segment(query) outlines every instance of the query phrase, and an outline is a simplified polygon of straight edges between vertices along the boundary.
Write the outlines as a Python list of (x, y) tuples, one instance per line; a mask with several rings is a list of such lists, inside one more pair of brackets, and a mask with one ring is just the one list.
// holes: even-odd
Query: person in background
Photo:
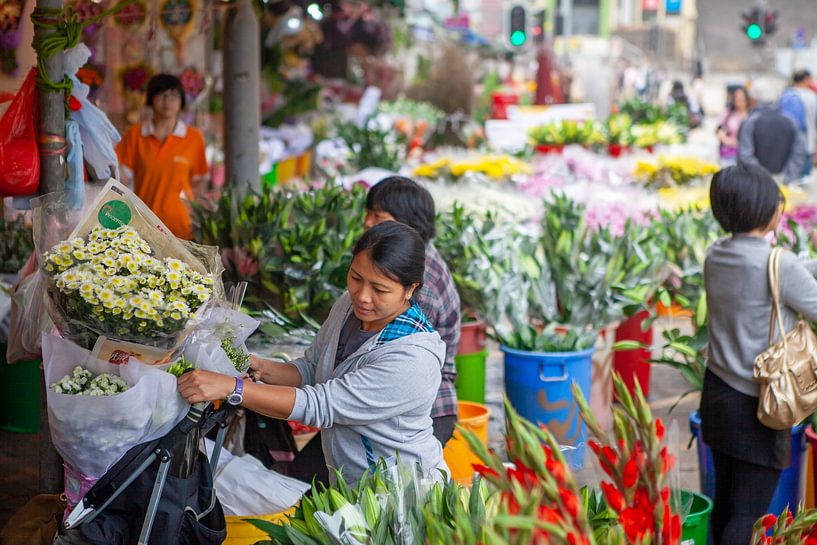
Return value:
[(169, 74), (160, 74), (151, 78), (147, 85), (147, 104), (152, 110), (152, 119), (129, 128), (116, 149), (120, 165), (122, 180), (126, 185), (132, 185), (134, 191), (172, 232), (176, 236), (183, 239), (192, 239), (191, 220), (184, 199), (193, 200), (201, 191), (208, 177), (204, 137), (198, 129), (187, 125), (178, 118), (185, 106), (185, 91), (179, 79)]
[(683, 84), (680, 80), (676, 80), (672, 83), (672, 87), (668, 99), (668, 104), (679, 104), (685, 107), (687, 111), (688, 125), (692, 129), (699, 127), (703, 121), (703, 111), (700, 105), (695, 99), (687, 95)]
[(812, 90), (813, 78), (808, 70), (798, 70), (793, 75), (792, 79), (793, 85), (784, 92), (780, 100), (781, 111), (794, 120), (805, 139), (806, 159), (803, 170), (803, 176), (810, 175), (815, 152), (817, 148), (817, 94)]
[(718, 127), (717, 136), (720, 143), (719, 154), (722, 166), (729, 166), (735, 164), (738, 156), (738, 134), (741, 125), (748, 115), (750, 99), (747, 90), (743, 87), (736, 87), (733, 92), (728, 105), (728, 110), (721, 120)]
[(399, 454), (401, 461), (420, 464), (426, 477), (442, 478), (437, 470), (447, 470), (439, 441), (434, 437), (430, 412), (439, 385), (446, 347), (412, 297), (423, 283), (425, 245), (419, 234), (407, 225), (391, 221), (375, 226), (364, 233), (353, 248), (353, 259), (347, 275), (347, 290), (337, 301), (304, 356), (288, 363), (279, 363), (252, 356), (251, 367), (254, 377), (264, 383), (256, 383), (213, 372), (198, 370), (186, 373), (178, 379), (179, 393), (191, 403), (212, 400), (222, 400), (277, 419), (293, 420), (321, 428), (321, 439), (326, 465), (343, 469), (343, 478), (351, 485), (382, 458), (388, 461)]
[(784, 182), (788, 183), (798, 181), (802, 176), (806, 155), (805, 139), (794, 121), (782, 111), (776, 99), (776, 93), (771, 86), (759, 83), (752, 90), (758, 106), (752, 110), (747, 118), (741, 125), (738, 136), (738, 162), (751, 165), (762, 166), (772, 174), (781, 176)]
[(395, 176), (383, 179), (369, 190), (366, 203), (366, 217), (364, 223), (366, 230), (385, 221), (396, 221), (409, 225), (419, 233), (426, 245), (425, 262), (425, 271), (422, 288), (415, 293), (414, 298), (446, 345), (445, 362), (442, 371), (442, 380), (431, 413), (434, 423), (434, 434), (444, 446), (452, 436), (457, 420), (457, 396), (454, 384), (456, 377), (454, 358), (459, 343), (461, 318), (460, 299), (452, 277), (445, 263), (432, 242), (436, 232), (435, 226), (436, 216), (434, 202), (429, 192), (414, 181), (404, 177)]
[[(754, 361), (767, 347), (772, 301), (768, 277), (768, 262), (772, 248), (766, 237), (777, 229), (785, 204), (778, 185), (765, 169), (757, 165), (740, 164), (720, 170), (712, 179), (710, 198), (714, 217), (729, 235), (713, 244), (708, 250), (704, 267), (704, 283), (709, 312), (708, 360), (701, 399), (701, 416), (703, 439), (712, 449), (715, 471), (715, 493), (711, 525), (714, 545), (745, 545), (750, 542), (754, 523), (767, 512), (782, 470), (790, 465), (792, 437), (790, 429), (778, 431), (764, 426), (757, 418), (759, 387), (753, 377)], [(794, 328), (798, 314), (810, 321), (817, 320), (817, 261), (801, 261), (791, 252), (783, 252), (780, 263), (781, 312), (786, 332)]]

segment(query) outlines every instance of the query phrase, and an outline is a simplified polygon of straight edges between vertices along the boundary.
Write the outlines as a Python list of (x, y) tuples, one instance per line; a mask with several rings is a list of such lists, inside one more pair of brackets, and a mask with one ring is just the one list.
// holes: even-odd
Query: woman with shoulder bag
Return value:
[[(712, 211), (717, 221), (729, 235), (709, 247), (704, 268), (705, 287), (709, 313), (709, 355), (701, 402), (701, 412), (703, 439), (712, 449), (716, 478), (712, 530), (715, 545), (744, 545), (749, 542), (754, 522), (767, 512), (782, 470), (791, 463), (791, 429), (775, 430), (763, 425), (757, 418), (759, 386), (752, 376), (755, 359), (768, 348), (772, 300), (768, 271), (772, 247), (766, 236), (775, 231), (782, 215), (784, 200), (779, 187), (768, 172), (760, 166), (740, 164), (720, 170), (713, 178), (710, 190)], [(793, 330), (798, 314), (817, 322), (817, 261), (801, 261), (790, 252), (782, 252), (779, 265), (780, 305), (785, 332)]]

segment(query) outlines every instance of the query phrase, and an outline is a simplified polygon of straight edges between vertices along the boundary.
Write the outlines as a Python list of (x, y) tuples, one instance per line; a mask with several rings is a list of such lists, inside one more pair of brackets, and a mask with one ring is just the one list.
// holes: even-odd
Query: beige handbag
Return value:
[[(783, 249), (774, 248), (769, 258), (768, 275), (772, 298), (772, 306), (769, 331), (769, 348), (756, 357), (754, 364), (754, 378), (760, 387), (757, 413), (757, 417), (761, 423), (770, 428), (779, 430), (788, 429), (802, 421), (817, 409), (817, 338), (806, 321), (800, 320), (790, 332), (786, 334), (780, 310), (780, 259)], [(772, 344), (776, 325), (781, 333), (778, 343)]]

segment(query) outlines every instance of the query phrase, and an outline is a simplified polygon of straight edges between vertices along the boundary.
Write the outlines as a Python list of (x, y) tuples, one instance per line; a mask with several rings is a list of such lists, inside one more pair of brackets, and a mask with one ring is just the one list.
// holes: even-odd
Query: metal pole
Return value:
[[(64, 96), (62, 92), (44, 89), (38, 89), (39, 115), (38, 135), (40, 154), (40, 177), (39, 190), (41, 194), (63, 190), (66, 172), (64, 156), (65, 118)], [(40, 440), (40, 491), (46, 493), (59, 493), (64, 489), (62, 464), (62, 460), (52, 444), (48, 422), (46, 404), (46, 387), (43, 374), (40, 390), (40, 421), (41, 425)], [(44, 61), (44, 68), (51, 81), (61, 82), (64, 76), (63, 53), (59, 52)], [(40, 9), (63, 9), (63, 0), (37, 0), (36, 7)], [(58, 31), (35, 27), (35, 32), (39, 35), (53, 34)]]
[(250, 0), (238, 0), (227, 12), (224, 30), (224, 130), (226, 182), (241, 193), (246, 193), (249, 188), (260, 190), (259, 161), (260, 92), (260, 59), (259, 24)]

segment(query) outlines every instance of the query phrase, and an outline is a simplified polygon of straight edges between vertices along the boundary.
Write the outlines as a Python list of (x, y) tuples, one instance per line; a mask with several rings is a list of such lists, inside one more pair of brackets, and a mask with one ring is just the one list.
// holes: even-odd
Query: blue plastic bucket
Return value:
[(521, 351), (502, 346), (500, 350), (504, 353), (505, 373), (505, 391), (512, 405), (521, 416), (536, 424), (544, 424), (561, 444), (574, 447), (569, 458), (576, 469), (581, 468), (584, 460), (585, 442), (585, 426), (579, 415), (579, 408), (572, 394), (571, 385), (577, 383), (586, 399), (590, 400), (593, 347), (584, 351), (551, 353)]
[[(805, 433), (805, 426), (801, 424), (792, 428), (792, 442), (791, 465), (783, 470), (773, 497), (767, 512), (776, 514), (780, 514), (787, 505), (795, 510), (804, 497), (804, 476), (806, 468), (807, 456), (805, 455), (807, 448)], [(702, 437), (700, 416), (697, 410), (689, 415), (690, 429), (697, 443), (700, 485), (702, 494), (714, 499), (715, 489), (715, 472), (711, 449), (703, 441)]]

